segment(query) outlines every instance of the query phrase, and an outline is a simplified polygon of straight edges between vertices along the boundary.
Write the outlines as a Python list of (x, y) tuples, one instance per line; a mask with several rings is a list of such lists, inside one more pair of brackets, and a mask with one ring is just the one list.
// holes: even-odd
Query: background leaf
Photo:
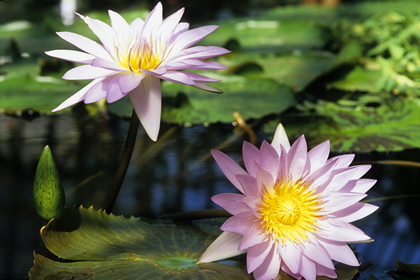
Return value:
[[(316, 113), (309, 113), (288, 117), (281, 120), (291, 138), (294, 139), (304, 133), (311, 147), (327, 140), (331, 140), (331, 150), (335, 152), (359, 152), (382, 151), (396, 151), (420, 147), (420, 100), (416, 98), (410, 98), (402, 101), (397, 101), (390, 103), (380, 103), (378, 107), (354, 106), (343, 106), (330, 102), (321, 102), (314, 106)], [(274, 121), (263, 128), (266, 132), (271, 134), (278, 121)]]
[[(240, 112), (244, 119), (255, 118), (259, 118), (269, 114), (277, 113), (281, 112), (294, 105), (296, 101), (293, 93), (290, 88), (282, 86), (272, 80), (266, 79), (245, 79), (239, 76), (228, 76), (224, 80), (216, 85), (226, 93), (220, 94), (211, 93), (193, 87), (170, 83), (163, 83), (163, 104), (162, 120), (169, 123), (182, 123), (195, 124), (221, 122), (229, 123), (233, 121), (233, 112)], [(110, 112), (129, 117), (131, 115), (132, 105), (128, 99), (117, 102), (108, 105)]]

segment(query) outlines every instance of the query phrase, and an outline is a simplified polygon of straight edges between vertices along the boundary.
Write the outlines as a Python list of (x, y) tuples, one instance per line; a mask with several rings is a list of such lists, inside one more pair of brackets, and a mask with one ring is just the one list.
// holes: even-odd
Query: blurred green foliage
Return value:
[[(221, 27), (199, 44), (225, 46), (233, 52), (216, 59), (230, 68), (222, 71), (201, 73), (221, 80), (216, 86), (223, 91), (224, 95), (214, 95), (195, 88), (163, 82), (163, 109), (162, 118), (164, 122), (189, 124), (223, 122), (232, 122), (235, 110), (245, 119), (256, 119), (267, 123), (264, 128), (268, 135), (273, 133), (272, 124), (282, 121), (293, 139), (305, 133), (311, 146), (329, 139), (335, 152), (395, 151), (420, 147), (419, 91), (420, 77), (419, 41), (420, 31), (420, 3), (415, 1), (382, 2), (361, 2), (333, 7), (319, 6), (284, 6), (271, 9), (251, 18), (234, 17), (211, 22)], [(87, 81), (64, 81), (59, 77), (74, 65), (44, 56), (43, 51), (54, 49), (70, 49), (74, 48), (54, 34), (55, 31), (72, 31), (96, 40), (94, 33), (79, 19), (70, 27), (61, 25), (56, 19), (46, 18), (40, 25), (34, 25), (28, 22), (13, 22), (0, 26), (0, 94), (0, 112), (17, 113), (27, 110), (34, 110), (45, 114), (85, 85)], [(88, 105), (90, 113), (106, 110), (125, 116), (131, 116), (131, 106), (129, 100), (122, 100), (110, 105)], [(120, 13), (129, 21), (137, 17), (145, 17), (148, 11), (129, 9)], [(107, 12), (88, 12), (90, 17), (109, 22)], [(393, 133), (383, 133), (397, 128)]]

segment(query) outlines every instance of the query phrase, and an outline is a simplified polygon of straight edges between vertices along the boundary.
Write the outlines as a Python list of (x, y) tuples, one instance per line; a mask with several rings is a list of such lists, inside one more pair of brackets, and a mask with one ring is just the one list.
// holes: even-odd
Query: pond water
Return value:
[[(83, 114), (66, 114), (20, 118), (0, 114), (0, 221), (3, 226), (1, 231), (0, 278), (25, 278), (32, 264), (34, 250), (38, 250), (42, 247), (39, 235), (39, 228), (46, 223), (35, 213), (32, 197), (33, 180), (39, 156), (46, 144), (50, 145), (65, 188), (67, 205), (79, 205), (101, 207), (124, 143), (130, 121), (114, 116), (89, 117)], [(220, 125), (184, 127), (163, 124), (158, 143), (153, 143), (140, 127), (131, 164), (113, 212), (117, 214), (152, 217), (174, 212), (216, 208), (209, 198), (216, 193), (236, 191), (223, 175), (209, 154), (210, 149), (218, 147), (236, 160), (240, 160), (242, 142), (249, 138), (230, 124)], [(407, 263), (420, 263), (420, 225), (418, 196), (371, 202), (382, 207), (366, 219), (356, 224), (376, 241), (372, 243), (354, 245), (360, 256), (362, 262), (373, 262), (372, 266), (360, 277), (365, 280), (371, 272), (378, 277), (386, 271), (395, 269), (395, 258)], [(368, 199), (419, 193), (420, 174), (416, 168), (375, 164), (365, 177), (379, 179), (377, 183), (369, 193)], [(419, 161), (420, 150), (411, 150), (397, 153), (377, 153), (356, 155), (357, 163), (385, 159)], [(256, 128), (258, 146), (266, 136)]]

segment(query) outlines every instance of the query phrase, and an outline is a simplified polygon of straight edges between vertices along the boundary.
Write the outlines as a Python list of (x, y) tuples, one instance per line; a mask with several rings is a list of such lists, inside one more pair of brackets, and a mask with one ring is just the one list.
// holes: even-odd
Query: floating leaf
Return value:
[(92, 208), (73, 208), (67, 209), (61, 218), (51, 220), (41, 231), (41, 237), (47, 249), (63, 261), (58, 261), (36, 254), (34, 264), (29, 273), (30, 279), (46, 279), (80, 277), (90, 279), (216, 279), (253, 279), (246, 272), (244, 268), (244, 262), (232, 261), (233, 266), (216, 263), (200, 265), (195, 264), (205, 248), (220, 234), (219, 228), (221, 223), (210, 220), (179, 225), (163, 221), (151, 224), (136, 218), (128, 218), (106, 214), (104, 211), (97, 211)]
[[(41, 236), (46, 248), (56, 256), (51, 259), (36, 253), (34, 255), (34, 265), (29, 272), (29, 279), (98, 279), (102, 280), (129, 279), (225, 279), (233, 280), (240, 279), (253, 279), (252, 275), (246, 274), (245, 259), (231, 260), (196, 265), (197, 260), (205, 249), (220, 233), (219, 228), (223, 220), (212, 219), (185, 223), (176, 224), (166, 221), (155, 221), (148, 223), (138, 218), (128, 218), (107, 214), (103, 211), (97, 211), (92, 208), (87, 209), (81, 208), (67, 208), (61, 218), (51, 220), (46, 226), (41, 229)], [(359, 268), (338, 264), (335, 269), (339, 280), (351, 280)], [(294, 279), (283, 272), (280, 272), (282, 279)], [(328, 277), (317, 277), (316, 280), (328, 280)]]
[[(246, 79), (240, 76), (227, 76), (224, 80), (216, 85), (224, 91), (223, 95), (211, 93), (189, 86), (171, 83), (163, 83), (163, 103), (162, 120), (171, 123), (183, 123), (196, 124), (220, 122), (233, 122), (233, 112), (240, 112), (244, 119), (259, 118), (269, 114), (279, 113), (294, 105), (295, 101), (294, 94), (290, 88), (278, 85), (276, 82), (266, 79), (257, 79), (259, 80)], [(120, 115), (127, 116), (131, 114), (132, 106), (129, 100), (119, 100), (121, 101), (109, 104), (109, 110)]]
[(51, 151), (48, 144), (44, 149), (39, 160), (35, 176), (33, 193), (36, 212), (42, 217), (46, 219), (56, 218), (60, 217), (64, 210), (65, 200), (65, 196), (60, 177), (57, 170)]
[(342, 79), (328, 84), (331, 87), (342, 90), (352, 91), (378, 92), (378, 81), (383, 77), (383, 73), (380, 69), (376, 70), (369, 70), (364, 68), (360, 66), (358, 66)]
[(51, 114), (51, 110), (58, 106), (62, 102), (76, 92), (87, 83), (83, 81), (79, 83), (69, 82), (62, 79), (49, 76), (39, 76), (39, 65), (29, 59), (23, 60), (18, 63), (9, 64), (1, 68), (1, 71), (5, 72), (5, 76), (0, 76), (0, 112), (17, 113), (26, 110), (33, 110), (47, 114)]
[(408, 264), (404, 263), (398, 259), (396, 261), (396, 266), (398, 270), (398, 271), (406, 273), (415, 274), (419, 274), (416, 276), (420, 277), (420, 264)]
[[(378, 107), (356, 106), (342, 106), (329, 102), (321, 102), (315, 106), (317, 113), (298, 118), (282, 120), (283, 124), (291, 138), (294, 138), (304, 134), (308, 140), (310, 146), (314, 146), (324, 141), (331, 140), (331, 150), (337, 152), (360, 152), (383, 151), (397, 151), (405, 149), (416, 148), (420, 148), (420, 99), (411, 98), (389, 104), (383, 103)], [(273, 133), (275, 124), (271, 124), (264, 129), (269, 133)]]

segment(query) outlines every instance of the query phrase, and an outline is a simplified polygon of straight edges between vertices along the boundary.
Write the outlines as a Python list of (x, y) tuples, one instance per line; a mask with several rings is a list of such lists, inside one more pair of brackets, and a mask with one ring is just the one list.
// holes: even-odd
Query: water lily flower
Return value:
[(82, 101), (89, 103), (95, 102), (106, 97), (108, 103), (117, 101), (128, 94), (138, 117), (147, 133), (153, 141), (157, 140), (160, 125), (161, 111), (161, 89), (160, 80), (189, 85), (209, 91), (220, 92), (219, 90), (203, 83), (211, 83), (220, 81), (199, 74), (182, 71), (186, 69), (213, 70), (227, 68), (220, 63), (202, 60), (228, 53), (226, 49), (214, 46), (192, 46), (219, 27), (212, 25), (189, 29), (189, 23), (179, 22), (184, 12), (183, 8), (163, 20), (162, 15), (162, 4), (159, 2), (150, 13), (145, 20), (137, 18), (129, 24), (117, 13), (109, 10), (111, 25), (87, 16), (78, 15), (88, 26), (99, 39), (102, 45), (81, 35), (70, 32), (58, 32), (57, 34), (63, 39), (85, 52), (70, 50), (56, 50), (45, 52), (50, 56), (78, 63), (84, 64), (68, 71), (62, 78), (69, 80), (94, 80), (59, 105), (53, 112), (61, 110)]
[(372, 239), (350, 223), (374, 212), (378, 207), (360, 201), (368, 190), (375, 184), (376, 180), (359, 178), (370, 169), (370, 165), (349, 166), (355, 155), (341, 155), (328, 159), (330, 145), (328, 141), (317, 146), (308, 152), (306, 141), (303, 134), (291, 147), (283, 126), (279, 124), (271, 144), (264, 141), (259, 149), (245, 141), (243, 145), (243, 159), (247, 172), (231, 158), (219, 151), (213, 150), (212, 154), (224, 174), (241, 193), (224, 193), (213, 196), (212, 200), (233, 215), (220, 227), (224, 232), (212, 243), (199, 259), (198, 263), (210, 262), (238, 255), (247, 252), (247, 272), (252, 273), (256, 279), (275, 279), (281, 270), (297, 279), (314, 280), (317, 276), (337, 277), (332, 260), (352, 266), (358, 266), (359, 262), (347, 243), (368, 242)]

